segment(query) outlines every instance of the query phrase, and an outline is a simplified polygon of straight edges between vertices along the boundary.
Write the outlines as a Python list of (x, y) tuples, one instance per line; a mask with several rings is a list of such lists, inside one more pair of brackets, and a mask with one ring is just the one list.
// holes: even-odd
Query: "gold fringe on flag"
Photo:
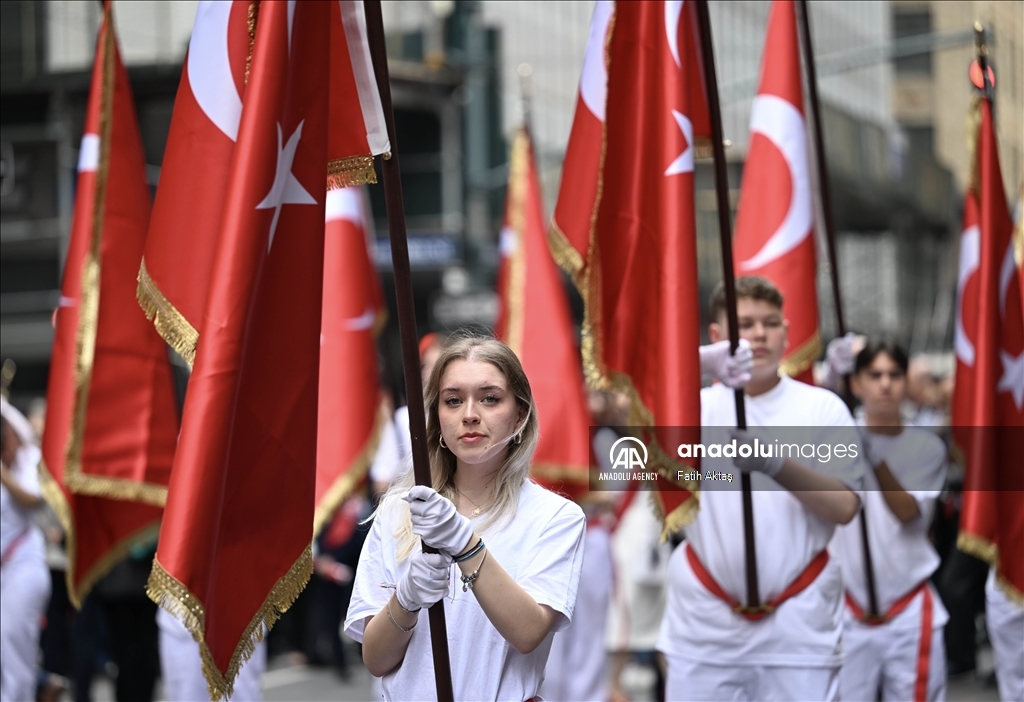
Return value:
[(377, 183), (377, 179), (372, 155), (359, 155), (329, 161), (327, 169), (327, 189), (331, 190), (346, 187)]
[(996, 584), (1007, 597), (1018, 606), (1024, 607), (1024, 594), (1000, 573), (1001, 554), (998, 545), (978, 535), (960, 530), (956, 544), (958, 549), (988, 563), (997, 572)]
[(205, 641), (205, 610), (203, 604), (190, 592), (186, 586), (165, 570), (156, 558), (147, 586), (147, 596), (182, 622), (199, 645), (203, 672), (207, 682), (211, 700), (226, 699), (232, 695), (234, 682), (241, 667), (251, 658), (256, 646), (283, 613), (291, 607), (308, 583), (313, 571), (311, 544), (307, 545), (293, 565), (276, 583), (248, 625), (230, 659), (227, 671), (223, 673), (219, 670)]
[(155, 543), (158, 537), (160, 524), (158, 520), (149, 524), (117, 543), (87, 571), (80, 584), (76, 584), (74, 580), (77, 560), (77, 536), (74, 519), (69, 505), (62, 490), (50, 473), (44, 462), (40, 461), (38, 468), (41, 491), (44, 499), (53, 510), (61, 524), (66, 538), (67, 567), (65, 576), (69, 599), (75, 608), (80, 610), (84, 600), (95, 584), (111, 570), (117, 563), (126, 558), (131, 550), (138, 546)]
[(527, 270), (524, 209), (527, 192), (527, 167), (530, 156), (530, 144), (525, 130), (520, 127), (514, 138), (511, 151), (508, 195), (509, 203), (508, 212), (510, 229), (514, 232), (515, 238), (512, 252), (508, 259), (508, 285), (506, 291), (506, 313), (507, 321), (505, 335), (508, 345), (517, 356), (522, 357), (525, 319), (525, 291)]
[(821, 353), (822, 349), (820, 334), (816, 331), (814, 335), (807, 341), (782, 360), (779, 366), (779, 374), (791, 377), (796, 377), (810, 368)]
[(167, 344), (179, 354), (191, 367), (194, 363), (199, 333), (163, 294), (150, 276), (143, 257), (138, 276), (137, 299), (147, 318), (152, 321), (157, 331)]
[(579, 252), (569, 243), (568, 239), (555, 220), (552, 219), (547, 236), (549, 249), (557, 265), (571, 277), (578, 288), (581, 287), (578, 278), (584, 266), (583, 259)]

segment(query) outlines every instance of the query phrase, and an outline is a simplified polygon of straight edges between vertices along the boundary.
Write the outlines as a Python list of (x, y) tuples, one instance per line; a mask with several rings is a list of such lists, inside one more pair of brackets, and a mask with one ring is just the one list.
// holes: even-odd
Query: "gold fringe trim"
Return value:
[(77, 559), (77, 535), (74, 518), (69, 504), (60, 486), (50, 473), (44, 462), (40, 461), (38, 471), (42, 495), (58, 517), (66, 536), (66, 550), (68, 561), (65, 578), (70, 602), (79, 610), (84, 600), (96, 583), (103, 577), (135, 547), (156, 542), (159, 534), (160, 522), (157, 520), (145, 526), (113, 545), (86, 573), (79, 585), (74, 582)]
[(525, 130), (520, 128), (514, 136), (509, 163), (508, 200), (507, 215), (509, 227), (515, 234), (514, 248), (507, 260), (508, 268), (507, 286), (505, 290), (505, 306), (504, 315), (506, 320), (505, 341), (517, 356), (522, 357), (525, 320), (525, 289), (527, 272), (525, 202), (527, 194), (527, 169), (530, 157), (530, 144)]
[(143, 257), (141, 262), (138, 276), (137, 299), (147, 318), (153, 322), (155, 328), (168, 345), (178, 353), (191, 367), (194, 363), (199, 334), (198, 330), (170, 303), (150, 276)]
[(660, 537), (660, 542), (665, 542), (674, 533), (693, 522), (699, 511), (699, 494), (695, 492), (686, 500), (669, 514), (665, 515), (665, 508), (663, 499), (660, 493), (656, 491), (651, 493), (651, 504), (655, 514), (663, 521), (663, 528)]
[(796, 377), (810, 368), (821, 353), (822, 349), (820, 335), (817, 330), (810, 339), (782, 360), (779, 366), (779, 374), (791, 377)]
[(121, 500), (139, 502), (159, 507), (163, 507), (166, 503), (167, 487), (153, 483), (137, 482), (132, 480), (90, 475), (77, 471), (68, 473), (65, 478), (65, 487), (71, 492), (78, 494)]
[(329, 161), (327, 167), (327, 189), (332, 190), (347, 187), (378, 183), (372, 155), (358, 155)]
[(147, 586), (147, 596), (181, 621), (199, 645), (203, 672), (207, 682), (211, 700), (225, 699), (233, 695), (233, 685), (240, 669), (254, 653), (256, 644), (264, 639), (265, 634), (293, 604), (310, 579), (313, 569), (311, 545), (307, 545), (299, 557), (284, 576), (280, 578), (271, 590), (260, 609), (256, 612), (243, 634), (230, 659), (227, 671), (223, 674), (217, 666), (205, 640), (205, 611), (202, 602), (190, 592), (186, 586), (166, 571), (156, 558)]
[(249, 3), (247, 10), (247, 24), (249, 44), (245, 67), (244, 82), (247, 87), (249, 79), (251, 64), (253, 53), (256, 27), (258, 19), (259, 5), (259, 0)]
[(978, 138), (981, 125), (981, 103), (982, 97), (975, 94), (972, 99), (965, 118), (967, 152), (969, 160), (969, 170), (967, 188), (977, 198), (979, 194), (979, 179), (977, 150)]
[[(553, 217), (547, 234), (548, 246), (552, 256), (558, 266), (571, 277), (575, 283), (583, 268), (584, 262), (580, 253), (572, 245)], [(579, 282), (576, 287), (580, 287)]]
[(1000, 570), (1000, 551), (998, 545), (978, 535), (961, 530), (958, 535), (957, 548), (962, 551), (988, 563), (996, 572), (996, 584), (1007, 597), (1018, 606), (1024, 607), (1024, 594), (1007, 579), (1002, 574)]
[(386, 403), (382, 402), (378, 405), (377, 418), (362, 450), (354, 459), (346, 472), (335, 481), (325, 494), (316, 508), (314, 516), (313, 537), (315, 540), (323, 528), (332, 518), (343, 502), (366, 477), (378, 448), (381, 431), (387, 419)]

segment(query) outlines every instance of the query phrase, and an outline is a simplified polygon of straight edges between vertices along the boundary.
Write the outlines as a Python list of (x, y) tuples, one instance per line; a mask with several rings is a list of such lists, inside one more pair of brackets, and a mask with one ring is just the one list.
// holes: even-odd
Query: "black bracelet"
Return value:
[(481, 537), (475, 546), (461, 556), (453, 557), (453, 563), (460, 563), (469, 560), (479, 553), (484, 547), (484, 543)]

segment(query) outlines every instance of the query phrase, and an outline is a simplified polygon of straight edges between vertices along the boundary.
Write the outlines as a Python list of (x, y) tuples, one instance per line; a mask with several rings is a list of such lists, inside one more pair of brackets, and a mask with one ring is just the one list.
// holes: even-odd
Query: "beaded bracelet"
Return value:
[(397, 628), (404, 633), (408, 633), (412, 631), (415, 627), (418, 622), (418, 617), (416, 622), (414, 622), (412, 626), (406, 628), (397, 623), (392, 614), (389, 601), (387, 604), (386, 609), (387, 615), (392, 624)]
[(452, 560), (453, 563), (460, 563), (468, 560), (476, 556), (484, 547), (484, 543), (481, 537), (475, 546), (461, 556), (455, 557)]
[(469, 589), (474, 587), (474, 584), (487, 557), (487, 552), (485, 551), (482, 559), (476, 570), (471, 575), (464, 575), (460, 578), (463, 584), (463, 592), (465, 592)]

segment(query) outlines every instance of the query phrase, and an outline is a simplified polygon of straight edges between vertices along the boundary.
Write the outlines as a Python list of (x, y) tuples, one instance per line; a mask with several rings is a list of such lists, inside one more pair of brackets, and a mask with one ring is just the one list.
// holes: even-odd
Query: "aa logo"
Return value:
[(620, 469), (625, 471), (636, 470), (645, 470), (648, 457), (648, 450), (643, 442), (633, 437), (628, 436), (618, 439), (612, 446), (609, 453), (609, 458), (612, 464), (612, 470)]

